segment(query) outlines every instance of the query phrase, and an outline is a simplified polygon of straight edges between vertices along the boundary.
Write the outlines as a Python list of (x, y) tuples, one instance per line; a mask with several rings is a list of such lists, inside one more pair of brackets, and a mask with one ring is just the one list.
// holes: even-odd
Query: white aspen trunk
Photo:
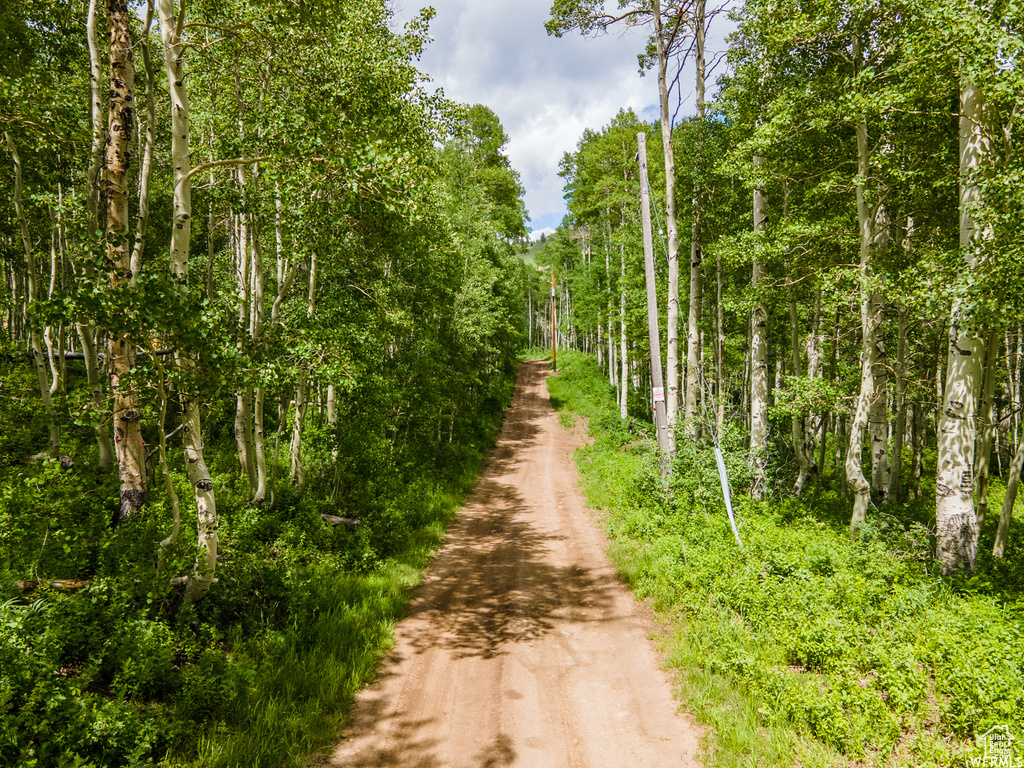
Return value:
[(294, 400), (295, 410), (291, 443), (291, 478), (300, 494), (304, 490), (306, 482), (304, 467), (301, 454), (302, 433), (307, 409), (307, 371), (303, 368), (299, 374)]
[[(61, 387), (62, 377), (57, 361), (57, 352), (54, 348), (52, 325), (45, 325), (43, 332), (43, 339), (47, 354), (47, 360), (50, 370), (50, 376), (49, 393), (51, 397), (56, 394)], [(50, 252), (50, 271), (47, 298), (52, 299), (56, 284), (56, 279), (59, 268), (57, 243), (59, 235), (53, 211), (50, 207), (51, 227)], [(60, 363), (63, 364), (63, 356)]]
[(181, 526), (180, 501), (175, 488), (169, 467), (167, 452), (166, 420), (168, 396), (165, 379), (165, 373), (162, 360), (159, 355), (153, 355), (153, 360), (158, 376), (158, 391), (160, 406), (157, 424), (159, 454), (159, 463), (165, 484), (165, 488), (171, 505), (172, 519), (172, 530), (166, 538), (160, 541), (158, 553), (158, 575), (163, 574), (164, 553), (176, 545), (179, 539)]
[(887, 496), (888, 500), (894, 503), (900, 503), (902, 494), (903, 449), (907, 423), (906, 414), (907, 409), (906, 396), (907, 385), (908, 321), (908, 308), (904, 305), (900, 305), (898, 311), (898, 341), (896, 371), (896, 402), (895, 423), (889, 481)]
[(716, 424), (716, 435), (721, 436), (723, 430), (725, 413), (724, 343), (725, 345), (724, 324), (723, 291), (723, 277), (721, 256), (719, 252), (716, 256), (716, 319), (715, 342), (715, 384), (716, 406), (715, 412)]
[(135, 242), (129, 264), (131, 285), (135, 285), (141, 270), (142, 256), (149, 222), (149, 196), (152, 160), (155, 138), (156, 113), (154, 91), (155, 76), (149, 44), (149, 33), (152, 21), (153, 9), (153, 0), (149, 0), (140, 44), (143, 56), (145, 80), (146, 113), (147, 117), (139, 181), (139, 202), (137, 218)]
[[(685, 404), (685, 413), (687, 429), (691, 436), (695, 436), (697, 431), (697, 414), (702, 348), (699, 326), (702, 294), (702, 278), (701, 269), (703, 258), (701, 235), (701, 214), (699, 200), (699, 183), (695, 181), (692, 203), (689, 304), (687, 335), (687, 354)], [(693, 0), (694, 24), (694, 51), (696, 75), (695, 88), (695, 103), (699, 130), (697, 151), (698, 157), (703, 153), (702, 138), (705, 114), (705, 0)]]
[[(96, 347), (95, 335), (92, 328), (84, 324), (77, 324), (76, 328), (81, 344), (86, 370), (86, 375), (91, 397), (93, 410), (97, 416), (105, 414), (107, 410), (103, 395), (103, 390), (99, 370), (99, 365)], [(101, 471), (108, 472), (114, 465), (114, 450), (109, 430), (103, 422), (99, 421), (96, 426), (96, 436), (99, 455), (98, 461)]]
[[(805, 422), (805, 418), (802, 414), (792, 418), (792, 435), (798, 466), (798, 474), (793, 491), (794, 495), (800, 496), (808, 481), (815, 479), (818, 473), (818, 468), (814, 458), (814, 441), (813, 434), (808, 438)], [(799, 321), (795, 291), (790, 285), (790, 311), (791, 345), (793, 372), (793, 376), (800, 376), (802, 371), (802, 365), (800, 345)], [(808, 337), (813, 337), (814, 330)]]
[[(889, 439), (888, 374), (887, 352), (881, 333), (881, 326), (884, 319), (884, 304), (880, 304), (878, 312), (878, 326), (875, 331), (875, 364), (873, 369), (874, 393), (869, 418), (869, 428), (872, 474), (871, 489), (882, 497), (883, 501), (887, 501), (890, 478)], [(879, 204), (876, 209), (873, 225), (872, 260), (881, 252), (888, 248), (890, 240), (889, 230), (890, 220), (884, 205)]]
[[(1016, 385), (1013, 361), (1014, 356), (1014, 347), (1012, 342), (1011, 327), (1007, 326), (1005, 333), (1005, 359), (1008, 381), (1004, 393), (1011, 401), (1008, 405), (1010, 415), (1008, 419), (1008, 424), (1012, 434), (1016, 410), (1016, 406), (1014, 394)], [(1013, 442), (1013, 451), (1016, 447), (1015, 441), (1010, 441)]]
[[(265, 387), (261, 385), (256, 388), (253, 398), (253, 418), (250, 429), (253, 448), (253, 460), (255, 472), (255, 489), (253, 493), (254, 503), (258, 506), (264, 506), (267, 492), (267, 465), (266, 461), (264, 415)], [(253, 304), (251, 324), (251, 335), (255, 343), (262, 339), (263, 328), (264, 280), (264, 267), (258, 230), (253, 226), (251, 233), (252, 272), (253, 278)], [(251, 386), (247, 392), (252, 393)]]
[[(754, 246), (751, 287), (755, 295), (755, 306), (751, 316), (750, 337), (750, 414), (751, 432), (750, 455), (753, 477), (751, 492), (756, 498), (761, 498), (766, 488), (766, 456), (768, 429), (767, 418), (768, 392), (767, 365), (768, 333), (767, 314), (763, 300), (758, 292), (763, 281), (763, 267), (759, 260), (760, 243)], [(760, 189), (755, 188), (753, 192), (753, 228), (756, 234), (762, 229), (766, 220), (764, 209), (764, 196)], [(764, 164), (763, 158), (756, 156), (752, 160), (756, 169)]]
[(87, 180), (87, 206), (90, 228), (89, 239), (91, 243), (99, 229), (100, 175), (103, 161), (104, 129), (102, 115), (102, 68), (96, 32), (97, 0), (90, 0), (87, 15), (87, 28), (86, 32), (90, 63), (90, 108), (91, 140), (90, 159)]
[(671, 443), (666, 412), (665, 392), (662, 376), (656, 288), (650, 215), (649, 186), (647, 170), (646, 135), (641, 131), (637, 136), (641, 179), (641, 200), (647, 298), (648, 332), (651, 361), (651, 377), (654, 418), (661, 455), (662, 476), (668, 473)]
[[(679, 406), (679, 358), (678, 347), (679, 283), (678, 234), (675, 192), (675, 165), (672, 139), (669, 85), (667, 76), (668, 58), (663, 32), (661, 4), (660, 0), (652, 0), (652, 12), (655, 28), (655, 37), (658, 62), (658, 77), (661, 131), (665, 164), (666, 212), (666, 224), (668, 231), (668, 290), (667, 313), (667, 348), (665, 376), (667, 383), (663, 406), (667, 417), (667, 444), (665, 448), (669, 457), (675, 453), (675, 438), (674, 429)], [(660, 380), (660, 349), (658, 376)], [(641, 155), (645, 164), (647, 159)]]
[(265, 505), (268, 483), (268, 478), (265, 445), (264, 410), (266, 391), (265, 386), (260, 386), (255, 389), (254, 402), (254, 449), (257, 472), (256, 487), (253, 500), (256, 507), (261, 507)]
[(626, 276), (625, 253), (623, 246), (620, 250), (620, 358), (621, 371), (620, 376), (620, 398), (619, 402), (620, 418), (624, 420), (628, 418), (628, 397), (629, 377), (627, 347), (627, 328), (626, 315), (627, 305), (625, 280)]
[[(183, 67), (183, 49), (179, 19), (175, 13), (173, 0), (158, 0), (158, 12), (164, 51), (164, 62), (169, 84), (171, 115), (171, 152), (174, 184), (170, 255), (171, 273), (177, 281), (184, 282), (187, 278), (190, 260), (191, 210), (191, 185), (188, 177), (191, 163), (189, 144), (190, 130), (189, 102)], [(200, 410), (197, 393), (184, 391), (181, 395), (183, 444), (188, 478), (193, 488), (197, 511), (197, 539), (199, 552), (193, 570), (186, 583), (184, 605), (190, 605), (204, 598), (214, 582), (219, 541), (218, 522), (213, 484), (205, 462)], [(180, 354), (175, 360), (186, 374), (194, 370), (195, 362)]]
[[(133, 52), (130, 32), (131, 18), (126, 0), (107, 0), (106, 11), (109, 35), (110, 93), (108, 116), (108, 136), (105, 146), (102, 184), (106, 231), (106, 258), (112, 266), (111, 283), (115, 288), (126, 283), (130, 269), (130, 255), (128, 249), (128, 192), (132, 127), (136, 121)], [(121, 385), (134, 366), (135, 340), (123, 331), (114, 331), (108, 339), (108, 361), (113, 407), (115, 450), (121, 483), (119, 509), (115, 516), (116, 525), (144, 506), (146, 498), (145, 448), (141, 432), (141, 414), (137, 393)]]
[[(877, 346), (877, 330), (880, 323), (882, 304), (880, 297), (870, 287), (875, 241), (874, 220), (864, 193), (864, 186), (871, 172), (870, 155), (866, 122), (861, 121), (856, 126), (859, 183), (855, 184), (860, 240), (861, 318), (862, 334), (860, 390), (849, 427), (849, 441), (845, 464), (845, 472), (848, 483), (854, 494), (854, 504), (851, 520), (851, 531), (865, 521), (870, 498), (871, 485), (864, 475), (862, 466), (864, 434), (867, 427), (872, 400), (874, 396), (874, 369)], [(855, 42), (855, 59), (859, 59), (859, 43)]]
[(995, 439), (998, 421), (995, 402), (995, 388), (996, 370), (999, 358), (999, 335), (991, 331), (988, 342), (987, 359), (983, 375), (983, 396), (979, 419), (980, 431), (977, 442), (975, 465), (977, 508), (977, 525), (980, 532), (988, 511), (989, 480), (992, 448)]
[[(304, 423), (308, 406), (308, 375), (306, 369), (301, 368), (295, 392), (295, 409), (291, 445), (291, 478), (300, 494), (305, 490), (306, 480), (301, 450)], [(307, 318), (312, 318), (315, 312), (318, 265), (317, 253), (313, 251), (311, 255), (309, 283), (307, 305)]]
[[(974, 329), (966, 327), (958, 306), (954, 304), (951, 315), (946, 381), (938, 439), (936, 490), (936, 524), (937, 556), (944, 574), (960, 569), (973, 571), (976, 560), (978, 529), (973, 499), (973, 479), (977, 408), (982, 384), (982, 367), (985, 355), (985, 344)], [(960, 244), (968, 270), (973, 271), (977, 265), (976, 248), (983, 234), (975, 232), (971, 206), (979, 201), (981, 193), (970, 174), (979, 168), (989, 148), (982, 124), (982, 96), (972, 84), (964, 84), (961, 90), (960, 143)]]
[(274, 503), (276, 479), (280, 461), (280, 451), (281, 437), (286, 425), (287, 415), (291, 400), (290, 392), (286, 390), (286, 394), (283, 394), (278, 404), (278, 426), (275, 435), (269, 482), (268, 501), (269, 506), (273, 507)]
[(1020, 481), (1022, 467), (1024, 467), (1024, 441), (1022, 441), (1015, 454), (1010, 469), (1002, 509), (993, 549), (993, 556), (1000, 559), (1004, 557), (1008, 538), (1009, 525), (1011, 520)]
[(1015, 448), (1023, 442), (1021, 439), (1021, 372), (1022, 360), (1024, 360), (1024, 324), (1018, 322), (1016, 339), (1017, 343), (1017, 348), (1015, 360), (1015, 369), (1013, 389), (1013, 401), (1015, 417), (1014, 420), (1014, 442)]
[[(14, 170), (14, 193), (13, 200), (16, 218), (18, 219), (23, 248), (26, 256), (27, 278), (26, 303), (31, 304), (38, 300), (38, 288), (39, 280), (27, 218), (23, 208), (22, 189), (22, 165), (16, 146), (10, 134), (5, 132), (4, 137), (13, 162)], [(49, 452), (52, 458), (60, 458), (60, 431), (53, 411), (52, 394), (46, 372), (44, 357), (52, 362), (52, 355), (44, 353), (38, 322), (34, 320), (28, 324), (29, 343), (41, 398), (49, 423)]]

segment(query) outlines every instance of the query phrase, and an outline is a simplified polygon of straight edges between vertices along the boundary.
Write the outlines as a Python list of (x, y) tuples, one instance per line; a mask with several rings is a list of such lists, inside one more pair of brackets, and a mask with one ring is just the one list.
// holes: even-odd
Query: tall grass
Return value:
[[(737, 547), (726, 518), (711, 447), (678, 435), (679, 450), (670, 479), (661, 481), (652, 441), (627, 431), (614, 414), (613, 395), (593, 360), (563, 354), (558, 377), (549, 381), (555, 407), (589, 416), (594, 443), (576, 453), (582, 485), (592, 507), (603, 510), (613, 558), (621, 574), (640, 597), (650, 598), (671, 629), (662, 643), (684, 706), (709, 727), (704, 756), (708, 766), (791, 765), (965, 765), (984, 755), (980, 739), (992, 726), (1005, 725), (1024, 743), (1024, 627), (1020, 620), (1020, 557), (995, 564), (985, 556), (973, 577), (942, 578), (936, 574), (927, 502), (874, 509), (861, 536), (851, 539), (847, 532), (848, 506), (826, 480), (816, 501), (792, 499), (783, 491), (762, 502), (745, 494), (748, 478), (742, 436), (728, 431), (722, 437), (745, 549)], [(991, 546), (991, 521), (983, 533), (982, 547)]]

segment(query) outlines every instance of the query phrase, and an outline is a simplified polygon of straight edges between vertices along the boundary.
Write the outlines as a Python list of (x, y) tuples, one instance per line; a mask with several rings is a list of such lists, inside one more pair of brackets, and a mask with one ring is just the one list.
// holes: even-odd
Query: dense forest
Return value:
[[(924, 474), (932, 475), (942, 571), (975, 568), (979, 526), (988, 518), (991, 475), (1019, 478), (1021, 327), (1020, 155), (1013, 134), (1020, 91), (1018, 19), (1010, 9), (927, 4), (896, 7), (747, 2), (740, 11), (716, 101), (706, 104), (704, 33), (712, 18), (699, 0), (691, 3), (622, 3), (621, 16), (604, 15), (600, 3), (555, 3), (549, 31), (605, 32), (618, 24), (657, 25), (647, 52), (662, 84), (662, 121), (651, 127), (624, 111), (603, 129), (588, 131), (562, 165), (570, 214), (545, 251), (564, 292), (561, 333), (568, 343), (595, 352), (626, 408), (650, 412), (652, 351), (665, 350), (664, 392), (656, 397), (666, 418), (666, 450), (674, 453), (679, 423), (688, 438), (721, 434), (727, 423), (749, 434), (755, 496), (787, 486), (799, 496), (834, 464), (852, 504), (851, 526), (865, 521), (868, 507), (922, 496)], [(645, 296), (640, 198), (644, 188), (656, 197), (654, 251), (662, 319)], [(697, 114), (672, 126), (679, 58), (696, 58)], [(636, 134), (650, 132), (651, 186), (642, 185)], [(1012, 490), (994, 543), (996, 558), (1006, 551)], [(648, 312), (662, 325), (658, 345), (646, 344)], [(680, 290), (679, 252), (690, 253), (688, 289)], [(937, 464), (923, 468), (926, 445), (937, 451)]]
[(304, 754), (337, 732), (331, 716), (373, 672), (406, 589), (474, 473), (509, 398), (525, 330), (525, 270), (519, 256), (526, 233), (521, 184), (502, 151), (508, 137), (489, 108), (454, 104), (428, 86), (415, 64), (427, 41), (428, 10), (397, 32), (385, 3), (361, 0), (321, 3), (32, 2), (0, 5), (0, 113), (4, 142), (0, 372), (0, 578), (4, 595), (0, 639), (0, 765), (124, 765), (166, 760), (178, 764), (274, 765)]
[[(1013, 517), (1024, 453), (1021, 417), (1022, 316), (1021, 156), (1016, 129), (1022, 94), (1020, 8), (1000, 3), (812, 3), (751, 0), (730, 9), (735, 25), (713, 99), (704, 99), (712, 56), (705, 43), (713, 18), (725, 10), (702, 0), (604, 3), (556, 0), (547, 25), (550, 34), (612, 35), (630, 26), (651, 33), (640, 63), (659, 77), (661, 119), (648, 125), (626, 109), (605, 126), (588, 130), (562, 163), (569, 214), (535, 259), (556, 275), (555, 301), (539, 279), (531, 287), (531, 338), (550, 345), (550, 314), (556, 312), (556, 345), (592, 354), (594, 369), (572, 357), (554, 392), (588, 416), (597, 442), (579, 460), (592, 505), (611, 509), (612, 550), (629, 582), (664, 608), (680, 634), (674, 652), (693, 706), (719, 728), (720, 764), (830, 763), (820, 745), (849, 758), (889, 764), (970, 764), (974, 742), (994, 727), (1019, 729), (1024, 720), (1020, 642), (1020, 522)], [(735, 537), (726, 518), (715, 451), (721, 451), (740, 521)], [(627, 418), (654, 443), (637, 443), (620, 425)], [(695, 97), (696, 115), (678, 118), (683, 97)], [(720, 693), (724, 687), (743, 691), (743, 704)]]

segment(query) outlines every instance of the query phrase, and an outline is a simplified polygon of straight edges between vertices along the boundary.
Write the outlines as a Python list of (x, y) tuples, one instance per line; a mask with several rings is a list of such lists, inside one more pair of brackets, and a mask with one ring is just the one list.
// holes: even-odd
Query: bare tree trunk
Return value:
[(620, 418), (624, 420), (628, 418), (628, 395), (629, 377), (627, 353), (626, 292), (626, 276), (625, 253), (624, 246), (620, 250), (620, 363), (621, 367), (620, 380), (620, 400), (619, 404)]
[(291, 479), (295, 483), (298, 493), (304, 491), (306, 483), (305, 472), (301, 454), (302, 433), (308, 405), (307, 400), (307, 371), (303, 368), (300, 372), (295, 392), (295, 410), (291, 443)]
[[(804, 414), (792, 417), (792, 437), (798, 465), (798, 474), (793, 491), (794, 495), (799, 496), (808, 482), (817, 478), (818, 468), (814, 458), (814, 445), (813, 434), (809, 439), (806, 432)], [(793, 372), (794, 376), (802, 376), (802, 365), (800, 349), (799, 319), (795, 294), (795, 290), (790, 285), (790, 313), (791, 345)], [(813, 338), (814, 330), (809, 336)]]
[(721, 436), (724, 424), (725, 408), (724, 347), (725, 341), (724, 329), (723, 278), (721, 254), (716, 253), (716, 311), (715, 354), (716, 434)]
[(980, 531), (987, 514), (988, 508), (989, 479), (992, 448), (998, 423), (995, 404), (995, 388), (996, 370), (999, 358), (999, 336), (993, 331), (989, 335), (986, 365), (984, 371), (983, 397), (980, 412), (981, 433), (977, 441), (975, 464), (977, 507), (977, 526)]
[[(875, 393), (874, 370), (878, 328), (880, 323), (882, 304), (880, 296), (870, 288), (874, 247), (876, 243), (874, 228), (875, 220), (864, 194), (864, 183), (856, 184), (856, 194), (860, 240), (860, 264), (862, 287), (861, 320), (862, 334), (860, 390), (849, 431), (849, 442), (845, 466), (847, 480), (854, 493), (854, 506), (851, 518), (851, 531), (865, 521), (872, 487), (863, 474), (862, 462), (864, 433), (867, 427), (872, 399)], [(868, 179), (871, 172), (870, 155), (866, 122), (861, 121), (856, 126), (858, 157), (858, 179)], [(855, 42), (855, 59), (859, 59), (859, 42)]]
[[(131, 18), (126, 0), (107, 0), (106, 11), (109, 35), (110, 93), (108, 117), (108, 136), (105, 148), (101, 189), (105, 212), (107, 261), (112, 266), (111, 281), (115, 288), (130, 282), (130, 255), (128, 249), (128, 191), (131, 137), (135, 120), (135, 78), (130, 30)], [(121, 483), (119, 508), (114, 523), (124, 521), (146, 503), (145, 448), (141, 432), (141, 415), (137, 392), (121, 385), (134, 367), (134, 350), (137, 341), (120, 329), (112, 331), (108, 340), (108, 356), (113, 407), (115, 447)]]
[[(766, 458), (768, 429), (767, 418), (768, 393), (767, 366), (768, 333), (767, 314), (763, 299), (759, 293), (763, 280), (763, 267), (759, 259), (759, 243), (754, 246), (751, 288), (755, 295), (755, 306), (751, 316), (750, 404), (751, 436), (750, 454), (753, 478), (751, 493), (759, 499), (764, 493), (767, 480), (766, 473)], [(756, 234), (761, 231), (767, 218), (764, 209), (764, 195), (758, 187), (753, 190), (753, 227)], [(756, 169), (763, 165), (763, 158), (756, 156), (752, 159)]]
[(898, 312), (898, 340), (896, 370), (897, 383), (895, 423), (889, 481), (887, 497), (890, 502), (900, 503), (902, 494), (902, 475), (904, 438), (906, 430), (907, 353), (908, 307), (900, 305)]
[[(699, 326), (702, 295), (702, 279), (701, 268), (703, 260), (701, 231), (700, 188), (695, 182), (692, 203), (689, 304), (688, 310), (685, 410), (687, 428), (691, 435), (695, 435), (697, 430), (697, 411), (700, 386), (700, 360), (702, 349)], [(696, 150), (699, 159), (703, 152), (703, 136), (705, 112), (705, 0), (693, 0), (694, 26), (694, 51), (696, 71), (695, 90), (695, 102), (699, 132)]]
[[(173, 225), (171, 230), (170, 259), (172, 276), (179, 282), (186, 281), (190, 260), (190, 245), (192, 210), (189, 174), (191, 162), (189, 144), (190, 126), (189, 103), (183, 68), (183, 47), (180, 35), (184, 16), (176, 16), (173, 0), (157, 0), (164, 51), (164, 62), (168, 78), (171, 107), (171, 152), (174, 182), (173, 203)], [(181, 393), (183, 444), (188, 478), (193, 487), (197, 511), (197, 538), (199, 551), (193, 570), (186, 584), (184, 604), (190, 605), (204, 598), (214, 582), (219, 541), (217, 512), (213, 485), (204, 457), (204, 449), (198, 393), (184, 389)], [(195, 369), (195, 362), (182, 354), (175, 359), (186, 375)]]
[[(661, 130), (665, 164), (666, 208), (666, 224), (668, 231), (668, 283), (666, 376), (667, 390), (662, 407), (667, 413), (666, 433), (667, 443), (663, 448), (670, 458), (675, 453), (675, 441), (674, 430), (679, 404), (679, 362), (678, 345), (679, 285), (678, 232), (675, 193), (675, 165), (672, 139), (669, 85), (667, 73), (668, 65), (668, 53), (665, 47), (660, 0), (652, 0), (652, 6), (658, 62), (658, 75)], [(660, 362), (660, 340), (658, 362), (658, 379), (661, 379)], [(641, 151), (641, 159), (646, 165), (646, 158)]]
[(665, 392), (662, 377), (660, 343), (658, 323), (657, 298), (653, 257), (653, 243), (651, 229), (649, 199), (649, 188), (647, 170), (646, 137), (641, 131), (637, 136), (638, 140), (638, 154), (640, 161), (642, 222), (644, 243), (647, 296), (648, 331), (651, 362), (652, 399), (659, 446), (661, 453), (662, 471), (663, 477), (668, 471), (671, 445), (666, 411)]
[(102, 68), (96, 32), (97, 0), (90, 0), (87, 15), (87, 27), (86, 31), (90, 62), (90, 103), (91, 139), (90, 159), (87, 178), (87, 206), (90, 227), (89, 238), (91, 243), (100, 227), (99, 216), (100, 190), (100, 177), (103, 161), (104, 133), (102, 115)]
[(1009, 525), (1011, 520), (1020, 481), (1022, 466), (1024, 466), (1024, 441), (1022, 441), (1016, 452), (1010, 468), (1001, 514), (993, 549), (993, 557), (1002, 558), (1005, 554), (1008, 538)]
[[(985, 346), (975, 330), (966, 327), (958, 306), (954, 305), (951, 315), (946, 383), (938, 439), (936, 490), (936, 522), (937, 556), (944, 574), (959, 569), (973, 571), (976, 560), (978, 529), (973, 500), (973, 479), (977, 408), (981, 388)], [(970, 207), (980, 199), (981, 191), (969, 175), (979, 167), (989, 148), (982, 124), (982, 97), (973, 84), (964, 84), (961, 90), (960, 145), (960, 244), (968, 270), (974, 271), (977, 264), (976, 246), (983, 238), (983, 234), (975, 232)]]
[(923, 407), (921, 401), (915, 401), (913, 405), (912, 455), (911, 468), (912, 485), (909, 497), (913, 499), (922, 498), (921, 484), (923, 475), (923, 451), (926, 420)]

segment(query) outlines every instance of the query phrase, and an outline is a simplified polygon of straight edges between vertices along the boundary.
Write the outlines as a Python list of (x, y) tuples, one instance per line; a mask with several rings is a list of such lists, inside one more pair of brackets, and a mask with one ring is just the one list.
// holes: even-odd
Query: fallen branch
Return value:
[(354, 530), (359, 525), (361, 521), (357, 519), (330, 515), (322, 513), (320, 516), (324, 521), (333, 526), (344, 525), (349, 531)]

